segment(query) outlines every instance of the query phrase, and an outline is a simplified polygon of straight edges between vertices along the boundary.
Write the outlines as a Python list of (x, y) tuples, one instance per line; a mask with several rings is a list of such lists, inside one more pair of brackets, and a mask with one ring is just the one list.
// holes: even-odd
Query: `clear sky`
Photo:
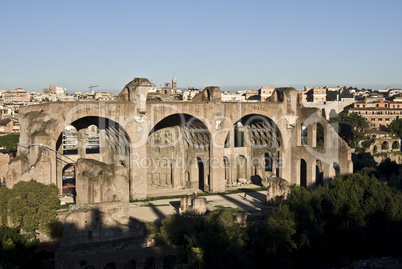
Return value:
[(402, 88), (402, 1), (377, 0), (319, 1), (302, 0), (292, 1), (252, 1), (207, 1), (169, 1), (75, 0), (23, 1), (1, 0), (0, 5), (0, 89), (13, 90), (19, 87), (33, 91), (39, 91), (50, 84), (67, 88), (68, 92), (87, 91), (90, 84), (100, 85), (96, 90), (119, 91), (135, 77), (146, 77), (157, 85), (170, 81), (175, 73), (179, 88), (193, 87), (220, 86), (222, 90), (232, 89), (257, 88), (264, 86), (352, 86), (382, 89), (388, 86)]

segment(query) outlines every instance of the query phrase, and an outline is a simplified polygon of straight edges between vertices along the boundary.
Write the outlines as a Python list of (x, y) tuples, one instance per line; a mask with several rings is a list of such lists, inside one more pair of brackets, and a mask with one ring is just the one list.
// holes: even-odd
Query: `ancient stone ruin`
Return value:
[[(145, 199), (150, 191), (163, 189), (218, 192), (247, 183), (266, 185), (267, 178), (281, 178), (289, 183), (308, 187), (318, 184), (325, 184), (338, 174), (352, 173), (350, 149), (321, 115), (320, 110), (303, 107), (300, 94), (294, 88), (278, 88), (265, 102), (222, 102), (219, 87), (207, 87), (190, 101), (146, 101), (147, 93), (152, 84), (146, 78), (136, 78), (124, 87), (117, 101), (101, 102), (60, 102), (22, 107), (20, 111), (21, 134), (17, 157), (10, 165), (7, 177), (9, 188), (17, 182), (33, 179), (46, 184), (57, 184), (62, 195), (72, 195), (75, 191), (77, 201), (88, 203), (116, 199), (109, 196), (109, 190), (113, 190), (120, 201)], [(100, 181), (89, 178), (80, 172), (80, 159), (94, 160), (105, 164), (100, 169), (115, 176), (113, 182), (99, 174)], [(321, 143), (317, 145), (317, 128), (323, 128), (324, 134)]]
[[(237, 187), (249, 183), (267, 186), (267, 201), (277, 201), (286, 197), (289, 184), (308, 187), (327, 183), (338, 174), (352, 173), (351, 150), (321, 115), (318, 109), (303, 107), (300, 94), (294, 88), (278, 88), (265, 102), (222, 102), (219, 87), (207, 87), (190, 101), (147, 101), (147, 93), (151, 86), (150, 80), (143, 78), (136, 78), (124, 87), (117, 101), (101, 102), (59, 102), (21, 107), (20, 112), (21, 133), (17, 156), (8, 167), (7, 186), (11, 187), (19, 181), (28, 181), (32, 179), (45, 184), (54, 184), (60, 189), (60, 195), (74, 199), (76, 203), (66, 215), (61, 249), (55, 257), (60, 268), (93, 268), (105, 268), (112, 258), (106, 259), (111, 252), (122, 252), (115, 255), (119, 268), (132, 265), (129, 256), (134, 252), (141, 256), (137, 269), (148, 266), (161, 266), (175, 254), (175, 248), (164, 249), (165, 256), (155, 249), (152, 257), (143, 247), (141, 239), (145, 229), (141, 223), (128, 217), (129, 200), (145, 199), (152, 190), (187, 190), (191, 193), (202, 191), (216, 193), (223, 192), (229, 187)], [(134, 240), (130, 245), (111, 245), (109, 251), (89, 248), (83, 252), (70, 250), (72, 246), (104, 242), (126, 238)], [(194, 210), (200, 214), (206, 211), (206, 198), (189, 196), (182, 199), (181, 211)], [(244, 226), (248, 214), (241, 213), (235, 216), (238, 222)], [(324, 128), (322, 143), (317, 143), (317, 128)], [(84, 265), (80, 255), (87, 257)]]

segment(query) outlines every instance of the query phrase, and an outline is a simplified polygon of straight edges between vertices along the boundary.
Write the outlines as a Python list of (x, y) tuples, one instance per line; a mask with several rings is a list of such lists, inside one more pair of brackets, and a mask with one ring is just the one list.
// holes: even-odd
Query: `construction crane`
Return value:
[(99, 87), (99, 85), (93, 85), (89, 84), (91, 85), (87, 88), (91, 89), (89, 90), (91, 93), (92, 89), (92, 88), (97, 87)]

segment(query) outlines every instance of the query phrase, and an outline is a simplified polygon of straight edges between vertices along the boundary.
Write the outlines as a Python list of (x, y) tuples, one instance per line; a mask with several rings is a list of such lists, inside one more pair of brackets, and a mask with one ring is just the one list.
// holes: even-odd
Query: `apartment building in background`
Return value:
[(370, 128), (374, 130), (380, 130), (389, 126), (393, 120), (399, 119), (402, 115), (402, 102), (391, 101), (385, 100), (379, 100), (375, 101), (358, 101), (353, 104), (353, 108), (348, 109), (348, 113), (356, 113), (360, 115), (366, 119), (368, 123)]

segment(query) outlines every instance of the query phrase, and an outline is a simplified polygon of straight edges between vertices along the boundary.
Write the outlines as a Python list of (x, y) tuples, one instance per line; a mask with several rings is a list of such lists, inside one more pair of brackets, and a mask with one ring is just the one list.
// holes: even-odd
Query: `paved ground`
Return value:
[[(260, 214), (261, 207), (267, 207), (263, 204), (266, 200), (266, 191), (260, 191), (256, 192), (247, 192), (245, 197), (244, 193), (230, 194), (220, 194), (208, 196), (205, 196), (207, 200), (207, 206), (208, 210), (212, 210), (223, 207), (240, 208), (246, 210), (251, 214)], [(138, 219), (145, 221), (153, 221), (158, 220), (160, 221), (168, 215), (173, 214), (178, 211), (180, 204), (180, 198), (174, 199), (167, 199), (145, 202), (136, 202), (130, 203), (129, 211), (129, 215)], [(149, 192), (149, 197), (166, 196), (194, 194), (194, 192), (189, 193), (188, 190), (179, 191), (175, 190), (157, 190)], [(255, 185), (248, 185), (240, 187), (240, 189), (256, 188)]]

